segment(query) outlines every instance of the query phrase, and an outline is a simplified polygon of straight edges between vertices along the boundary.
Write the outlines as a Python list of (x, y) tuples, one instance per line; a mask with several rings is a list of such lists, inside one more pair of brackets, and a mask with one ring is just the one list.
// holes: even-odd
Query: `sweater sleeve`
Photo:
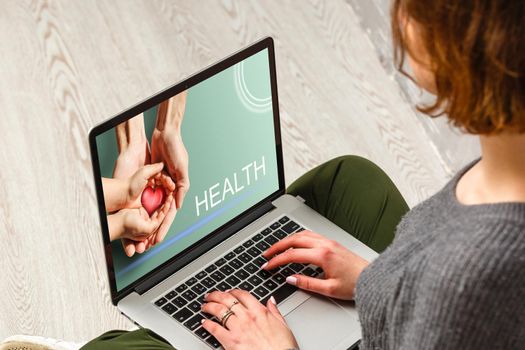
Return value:
[(510, 248), (506, 251), (501, 249), (501, 244), (496, 251), (490, 249), (475, 251), (479, 254), (499, 254), (483, 260), (471, 251), (466, 255), (444, 261), (441, 266), (434, 265), (416, 289), (417, 297), (411, 307), (409, 319), (403, 326), (394, 342), (399, 349), (460, 349), (464, 350), (485, 349), (516, 349), (523, 348), (525, 341), (525, 255)]

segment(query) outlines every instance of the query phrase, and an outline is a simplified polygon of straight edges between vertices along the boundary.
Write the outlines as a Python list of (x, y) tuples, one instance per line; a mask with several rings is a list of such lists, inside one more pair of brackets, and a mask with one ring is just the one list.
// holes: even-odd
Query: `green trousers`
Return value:
[[(361, 241), (376, 251), (381, 252), (388, 246), (393, 239), (396, 227), (402, 217), (409, 209), (402, 196), (388, 176), (375, 164), (363, 158), (355, 156), (343, 156), (331, 160), (309, 171), (288, 187), (287, 192), (292, 195), (298, 195), (304, 199), (306, 204)], [(82, 349), (90, 350), (99, 349), (174, 349), (164, 339), (148, 329), (142, 329), (131, 332), (115, 330), (105, 333), (86, 344)]]

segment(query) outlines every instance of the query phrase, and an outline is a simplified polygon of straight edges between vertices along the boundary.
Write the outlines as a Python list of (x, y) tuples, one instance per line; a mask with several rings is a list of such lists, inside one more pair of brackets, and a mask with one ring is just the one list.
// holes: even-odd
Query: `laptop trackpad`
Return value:
[(360, 327), (358, 322), (357, 313), (351, 314), (338, 305), (334, 302), (327, 298), (313, 296), (285, 316), (286, 321), (296, 337), (300, 349), (330, 349), (341, 346), (341, 342), (348, 338), (356, 338), (354, 339), (348, 339), (345, 349), (350, 346), (360, 338)]

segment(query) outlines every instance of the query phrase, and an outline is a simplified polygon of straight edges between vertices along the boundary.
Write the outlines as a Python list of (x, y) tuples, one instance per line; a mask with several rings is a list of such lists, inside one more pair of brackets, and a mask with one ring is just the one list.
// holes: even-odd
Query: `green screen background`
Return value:
[[(188, 90), (185, 113), (182, 125), (182, 137), (189, 156), (189, 174), (191, 185), (185, 198), (183, 206), (178, 212), (164, 241), (143, 254), (136, 254), (130, 259), (124, 254), (120, 241), (112, 241), (113, 260), (118, 291), (191, 245), (272, 193), (278, 189), (278, 179), (273, 116), (271, 104), (271, 91), (268, 52), (264, 50), (196, 85)], [(220, 190), (227, 176), (231, 181), (235, 171), (238, 176), (244, 176), (243, 167), (255, 161), (259, 164), (264, 155), (267, 174), (234, 195), (228, 194), (223, 202), (197, 217), (195, 206), (195, 195), (199, 196), (200, 201), (203, 197), (205, 191), (218, 182)], [(101, 173), (102, 177), (112, 177), (114, 165), (118, 154), (115, 132), (113, 128), (96, 138)], [(157, 106), (144, 113), (146, 134), (149, 140), (156, 121)]]

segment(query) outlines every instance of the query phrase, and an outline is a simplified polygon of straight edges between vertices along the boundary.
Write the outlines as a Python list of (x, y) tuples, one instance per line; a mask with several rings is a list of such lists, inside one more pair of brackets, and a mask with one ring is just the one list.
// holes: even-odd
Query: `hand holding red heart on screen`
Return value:
[(165, 198), (165, 193), (163, 188), (159, 187), (154, 187), (148, 186), (143, 190), (141, 198), (141, 203), (144, 208), (147, 212), (150, 217), (155, 211), (161, 207), (164, 202)]

